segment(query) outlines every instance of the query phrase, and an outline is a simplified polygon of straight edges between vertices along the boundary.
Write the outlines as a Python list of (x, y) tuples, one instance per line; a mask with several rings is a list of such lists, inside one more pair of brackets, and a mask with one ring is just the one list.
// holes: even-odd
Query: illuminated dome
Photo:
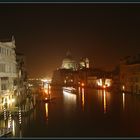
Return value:
[(62, 68), (65, 69), (71, 69), (76, 70), (76, 63), (74, 59), (73, 61), (73, 59), (70, 52), (68, 51), (65, 58), (63, 59), (62, 64)]

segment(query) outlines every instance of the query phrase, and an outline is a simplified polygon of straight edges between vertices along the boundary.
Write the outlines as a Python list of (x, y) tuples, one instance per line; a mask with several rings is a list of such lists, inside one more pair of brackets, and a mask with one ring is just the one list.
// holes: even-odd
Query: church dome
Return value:
[(74, 59), (72, 57), (70, 52), (67, 52), (66, 57), (63, 59), (62, 64), (62, 68), (65, 69), (76, 69), (76, 63)]

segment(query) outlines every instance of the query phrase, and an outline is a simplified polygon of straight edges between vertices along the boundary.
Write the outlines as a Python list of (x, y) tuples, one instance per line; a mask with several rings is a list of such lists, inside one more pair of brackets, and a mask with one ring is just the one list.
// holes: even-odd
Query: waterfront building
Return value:
[(140, 54), (138, 54), (138, 55), (126, 57), (123, 59), (121, 59), (120, 64), (120, 76), (121, 90), (125, 92), (130, 92), (136, 94), (140, 94)]
[(89, 59), (87, 58), (81, 58), (79, 64), (80, 69), (87, 68), (89, 68)]
[[(76, 62), (72, 57), (71, 53), (69, 52), (68, 51), (65, 58), (64, 58), (62, 62), (62, 66), (56, 70), (54, 71), (52, 79), (52, 84), (59, 85), (83, 85), (91, 87), (97, 87), (98, 85), (98, 80), (100, 77), (103, 81), (104, 80), (108, 81), (109, 78), (111, 80), (108, 82), (109, 84), (110, 82), (109, 87), (112, 82), (112, 81), (109, 76), (111, 74), (100, 69), (93, 68), (93, 67), (94, 66), (90, 67), (89, 60), (87, 57), (82, 57), (79, 62)], [(107, 82), (105, 82), (103, 83), (107, 85), (109, 85), (105, 83)]]
[(25, 100), (26, 96), (27, 96), (26, 94), (28, 86), (27, 79), (26, 63), (26, 59), (24, 55), (25, 54), (20, 53), (16, 53), (17, 68), (17, 75), (18, 75), (17, 79), (16, 83), (17, 81), (17, 87), (18, 87), (16, 91), (16, 96), (18, 103), (20, 103)]
[(16, 87), (14, 83), (16, 78), (17, 78), (16, 67), (16, 57), (15, 50), (16, 46), (15, 45), (15, 40), (13, 36), (11, 41), (4, 41), (0, 42), (0, 110), (2, 110), (4, 104), (6, 107), (10, 107), (13, 106), (15, 100), (14, 95), (14, 93), (16, 89)]

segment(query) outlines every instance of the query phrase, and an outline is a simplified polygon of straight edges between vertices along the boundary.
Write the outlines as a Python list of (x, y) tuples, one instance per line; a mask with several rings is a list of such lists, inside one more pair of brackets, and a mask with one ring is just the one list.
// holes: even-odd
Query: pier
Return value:
[(0, 137), (4, 137), (12, 133), (12, 128), (0, 128)]

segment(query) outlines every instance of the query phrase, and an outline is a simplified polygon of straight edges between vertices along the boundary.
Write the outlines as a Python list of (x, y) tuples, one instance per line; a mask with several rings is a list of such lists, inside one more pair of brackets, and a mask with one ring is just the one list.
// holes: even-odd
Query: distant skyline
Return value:
[(87, 57), (94, 62), (94, 67), (99, 67), (110, 70), (119, 64), (119, 60), (123, 57), (130, 55), (134, 55), (140, 53), (139, 49), (140, 43), (140, 4), (97, 4), (93, 3), (89, 4), (56, 4), (58, 3), (50, 4), (9, 4), (4, 4), (0, 3), (0, 40), (12, 38), (12, 35), (14, 35), (16, 43), (16, 50), (26, 56), (27, 70), (29, 74), (29, 77), (44, 77), (51, 76), (54, 70), (61, 66), (63, 58), (65, 57), (67, 51), (70, 50), (74, 58), (79, 61), (81, 57)]

